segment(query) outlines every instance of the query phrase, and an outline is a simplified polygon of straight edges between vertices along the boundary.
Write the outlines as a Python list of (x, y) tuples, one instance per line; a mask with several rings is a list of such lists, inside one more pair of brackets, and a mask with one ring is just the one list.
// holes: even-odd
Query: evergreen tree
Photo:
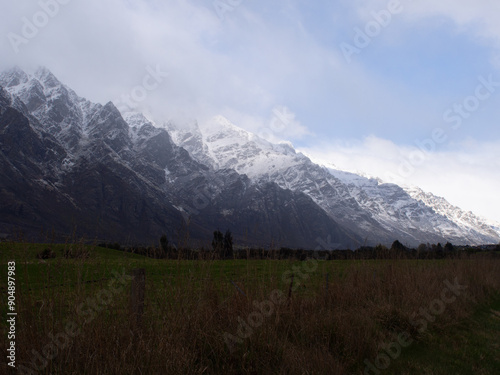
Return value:
[(167, 234), (163, 234), (160, 239), (160, 246), (163, 252), (167, 253), (168, 249), (168, 239), (166, 235)]
[(213, 232), (213, 234), (212, 247), (214, 252), (221, 254), (223, 254), (222, 253), (224, 249), (224, 237), (222, 233), (219, 229)]
[(229, 258), (233, 256), (233, 240), (232, 235), (229, 229), (227, 229), (227, 230), (224, 237), (224, 257), (229, 257)]
[(397, 251), (405, 250), (406, 248), (400, 241), (396, 240), (397, 241), (394, 241), (391, 247), (391, 250), (399, 250)]

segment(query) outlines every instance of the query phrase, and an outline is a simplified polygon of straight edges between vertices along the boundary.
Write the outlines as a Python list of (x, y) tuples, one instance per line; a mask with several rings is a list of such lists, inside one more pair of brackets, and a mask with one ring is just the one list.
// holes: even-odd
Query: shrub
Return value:
[(36, 254), (37, 259), (51, 259), (56, 257), (56, 253), (49, 248), (45, 248), (44, 250)]

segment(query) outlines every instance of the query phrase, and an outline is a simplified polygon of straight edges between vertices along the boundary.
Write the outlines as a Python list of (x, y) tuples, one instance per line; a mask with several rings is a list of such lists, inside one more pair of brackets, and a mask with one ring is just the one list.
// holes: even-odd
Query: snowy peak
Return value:
[(152, 125), (152, 121), (147, 118), (142, 113), (136, 112), (127, 112), (122, 114), (123, 119), (126, 121), (131, 128), (140, 128), (146, 125)]
[(145, 117), (142, 113), (134, 112), (128, 112), (123, 114), (123, 118), (129, 127), (129, 135), (131, 139), (134, 144), (142, 144), (145, 140), (149, 139), (154, 136), (158, 135), (161, 131), (154, 122)]
[(184, 148), (190, 155), (193, 159), (206, 166), (212, 169), (219, 169), (219, 164), (211, 155), (210, 151), (203, 138), (203, 135), (197, 122), (188, 123), (181, 126), (179, 126), (172, 122), (168, 122), (165, 126), (171, 136), (174, 143)]
[(28, 74), (19, 68), (15, 68), (0, 74), (0, 80), (13, 98), (14, 106), (19, 110), (29, 116), (33, 116), (38, 120), (37, 124), (42, 126), (41, 130), (46, 131), (50, 134), (62, 140), (68, 151), (73, 151), (78, 144), (82, 134), (86, 132), (87, 125), (93, 116), (102, 106), (94, 104), (78, 96), (69, 88), (60, 82), (48, 69), (42, 67), (37, 69), (33, 75)]
[(274, 151), (278, 153), (295, 155), (296, 151), (295, 150), (290, 142), (284, 142), (277, 144), (272, 143), (262, 138), (255, 134), (245, 130), (237, 126), (224, 117), (219, 115), (214, 117), (200, 127), (200, 130), (206, 143), (211, 144), (215, 147), (234, 146), (238, 145), (244, 147), (251, 143), (265, 152), (270, 152)]
[[(265, 175), (273, 174), (276, 170), (289, 167), (297, 164), (296, 158), (303, 158), (303, 154), (298, 155), (289, 144), (273, 144), (248, 131), (238, 127), (222, 116), (216, 116), (198, 128), (176, 138), (181, 140), (181, 145), (187, 149), (195, 158), (202, 162), (209, 160), (211, 165), (216, 168), (226, 168), (233, 169), (240, 173), (245, 174), (252, 179), (257, 179)], [(200, 150), (205, 150), (201, 155)]]
[(47, 68), (43, 67), (39, 67), (35, 72), (34, 75), (42, 84), (46, 89), (56, 88), (62, 86), (62, 84)]
[(0, 84), (6, 88), (7, 88), (10, 93), (19, 97), (31, 111), (35, 111), (50, 98), (51, 89), (61, 88), (62, 84), (55, 78), (50, 71), (42, 67), (37, 69), (33, 75), (30, 75), (19, 68), (16, 67), (0, 74)]
[(204, 140), (209, 143), (216, 144), (219, 146), (230, 145), (243, 145), (249, 142), (257, 140), (258, 137), (251, 133), (233, 124), (227, 119), (224, 117), (219, 115), (214, 117), (200, 127), (200, 129), (204, 136)]
[(24, 71), (18, 67), (13, 68), (5, 71), (0, 74), (0, 85), (8, 88), (21, 85), (27, 82), (29, 79), (28, 75)]
[(112, 147), (115, 152), (117, 152), (126, 147), (130, 146), (129, 135), (129, 127), (117, 109), (112, 102), (108, 102), (93, 118), (88, 125), (88, 137), (94, 139), (103, 140)]
[(30, 112), (38, 110), (41, 107), (46, 103), (46, 98), (44, 92), (44, 88), (38, 80), (34, 79), (29, 79), (28, 81), (24, 82), (17, 86), (10, 86), (8, 90), (13, 95), (19, 98), (24, 104)]

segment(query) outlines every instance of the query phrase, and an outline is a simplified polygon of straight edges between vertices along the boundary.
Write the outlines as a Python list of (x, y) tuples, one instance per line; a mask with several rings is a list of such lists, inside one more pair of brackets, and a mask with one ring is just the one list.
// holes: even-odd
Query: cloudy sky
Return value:
[(237, 125), (274, 141), (287, 140), (315, 159), (333, 164), (342, 169), (362, 171), (399, 184), (416, 185), (448, 199), (451, 203), (500, 222), (500, 200), (497, 196), (500, 183), (500, 52), (500, 2), (496, 0), (314, 0), (133, 0), (21, 0), (13, 2), (3, 1), (0, 6), (0, 70), (15, 65), (30, 69), (43, 64), (79, 94), (93, 101), (104, 103), (110, 101), (147, 112), (159, 122), (170, 119), (180, 122), (196, 119), (201, 122), (220, 113)]

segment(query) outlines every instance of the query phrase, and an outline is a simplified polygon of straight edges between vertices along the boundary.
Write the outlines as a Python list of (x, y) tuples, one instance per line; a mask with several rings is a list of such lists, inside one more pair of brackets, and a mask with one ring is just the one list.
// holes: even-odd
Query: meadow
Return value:
[[(386, 259), (382, 260), (244, 260), (187, 260), (157, 259), (81, 243), (50, 245), (18, 243), (0, 243), (0, 287), (2, 291), (0, 334), (0, 349), (3, 354), (8, 352), (7, 295), (7, 263), (15, 260), (16, 298), (16, 370), (2, 362), (0, 373), (41, 374), (495, 374), (500, 373), (500, 258), (486, 254), (458, 255), (451, 259), (429, 260)], [(135, 269), (145, 269), (144, 305), (140, 307), (140, 316), (134, 316), (131, 273)], [(53, 256), (43, 260), (36, 256), (46, 249)]]

